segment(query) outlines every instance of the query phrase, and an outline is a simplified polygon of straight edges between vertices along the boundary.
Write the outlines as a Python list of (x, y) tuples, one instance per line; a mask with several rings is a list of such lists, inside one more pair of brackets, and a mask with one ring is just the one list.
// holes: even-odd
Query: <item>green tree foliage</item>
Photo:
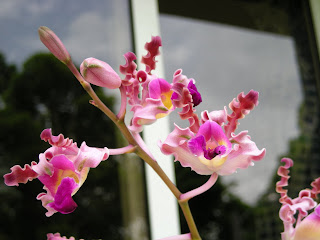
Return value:
[[(54, 136), (60, 133), (73, 139), (80, 145), (85, 140), (88, 146), (113, 148), (115, 144), (115, 131), (114, 124), (97, 109), (88, 103), (90, 98), (68, 69), (50, 54), (43, 54), (39, 53), (32, 56), (24, 62), (22, 72), (17, 72), (14, 66), (6, 64), (4, 57), (0, 54), (0, 95), (3, 103), (0, 112), (0, 171), (2, 175), (9, 172), (9, 168), (17, 164), (21, 166), (32, 161), (38, 162), (38, 154), (45, 151), (49, 146), (46, 142), (41, 141), (39, 135), (44, 128), (52, 128)], [(41, 202), (36, 199), (37, 194), (43, 191), (43, 185), (37, 180), (15, 187), (6, 187), (1, 180), (0, 191), (0, 239), (46, 239), (46, 233), (61, 232), (62, 235), (73, 236), (77, 238), (94, 239), (108, 236), (108, 239), (121, 239), (121, 220), (119, 188), (116, 161), (110, 157), (106, 162), (102, 162), (98, 168), (91, 170), (86, 181), (74, 198), (79, 206), (74, 213), (67, 215), (57, 213), (47, 219), (45, 215), (46, 210), (41, 206)], [(112, 109), (114, 98), (105, 96), (99, 87), (96, 91), (100, 98)]]

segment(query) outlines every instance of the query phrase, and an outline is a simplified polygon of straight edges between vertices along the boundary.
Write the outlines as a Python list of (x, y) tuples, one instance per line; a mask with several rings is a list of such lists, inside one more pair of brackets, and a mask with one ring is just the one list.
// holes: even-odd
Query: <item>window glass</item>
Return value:
[[(203, 110), (220, 110), (241, 92), (247, 93), (252, 89), (260, 92), (259, 104), (251, 113), (241, 120), (236, 133), (249, 129), (249, 134), (258, 147), (267, 149), (266, 158), (247, 169), (239, 169), (236, 174), (220, 177), (216, 185), (201, 197), (193, 199), (190, 203), (193, 214), (201, 235), (204, 239), (272, 239), (279, 238), (283, 228), (278, 214), (280, 206), (278, 202), (279, 196), (275, 192), (276, 171), (282, 156), (295, 157), (297, 168), (304, 162), (302, 152), (305, 144), (300, 123), (307, 121), (304, 108), (312, 108), (310, 104), (304, 105), (304, 89), (301, 84), (315, 81), (305, 37), (299, 37), (299, 55), (297, 49), (297, 36), (306, 36), (301, 30), (302, 22), (298, 16), (289, 28), (285, 19), (291, 19), (287, 13), (279, 12), (275, 9), (263, 11), (263, 15), (245, 19), (241, 22), (232, 19), (229, 13), (243, 13), (230, 2), (230, 10), (225, 2), (226, 10), (218, 13), (216, 19), (202, 6), (194, 6), (195, 10), (191, 11), (187, 6), (178, 9), (177, 13), (164, 2), (158, 4), (165, 11), (160, 15), (161, 30), (166, 78), (170, 81), (174, 72), (180, 68), (187, 77), (195, 79), (197, 88), (202, 95), (203, 102), (195, 108), (199, 116)], [(184, 192), (199, 186), (206, 181), (208, 177), (199, 176), (190, 170), (182, 169), (179, 163), (176, 163), (177, 185)], [(174, 114), (170, 114), (171, 127), (175, 123), (182, 127), (188, 127), (188, 121), (182, 121)], [(306, 179), (305, 174), (296, 173), (299, 184), (292, 184), (302, 189), (310, 185), (300, 184), (299, 179)], [(256, 10), (248, 3), (244, 3), (247, 13)], [(182, 222), (182, 233), (188, 229)], [(292, 11), (291, 15), (300, 16), (297, 11)], [(228, 24), (220, 23), (219, 19), (225, 20)], [(199, 20), (212, 18), (216, 21)], [(279, 19), (283, 20), (281, 24), (276, 24)], [(307, 122), (302, 126), (310, 126)], [(235, 19), (242, 19), (236, 15)]]
[[(168, 79), (172, 78), (173, 73), (179, 68), (183, 69), (183, 74), (196, 80), (196, 85), (202, 96), (203, 102), (195, 108), (198, 114), (205, 110), (211, 111), (223, 109), (224, 105), (228, 107), (229, 102), (241, 92), (246, 93), (252, 89), (260, 92), (259, 105), (240, 122), (238, 131), (249, 129), (249, 134), (256, 143), (258, 147), (270, 149), (263, 161), (256, 163), (254, 167), (244, 170), (240, 170), (234, 175), (221, 178), (226, 183), (234, 182), (233, 191), (247, 203), (254, 204), (261, 193), (265, 191), (267, 186), (263, 187), (263, 183), (268, 182), (273, 175), (277, 165), (279, 156), (287, 152), (288, 148), (288, 141), (298, 135), (298, 121), (297, 116), (302, 97), (300, 82), (295, 55), (294, 43), (291, 37), (279, 35), (193, 19), (178, 17), (162, 14), (160, 19), (163, 42), (163, 49), (165, 68)], [(176, 114), (170, 115), (172, 121), (186, 127), (187, 121), (182, 121)]]
[[(39, 161), (38, 156), (51, 146), (40, 140), (40, 133), (45, 128), (52, 128), (53, 135), (63, 134), (77, 142), (79, 148), (83, 140), (90, 147), (116, 147), (116, 134), (113, 123), (109, 120), (97, 109), (88, 103), (90, 99), (79, 83), (64, 65), (53, 57), (39, 39), (37, 31), (39, 26), (46, 26), (53, 30), (61, 39), (70, 53), (77, 68), (85, 58), (94, 57), (107, 62), (118, 72), (119, 65), (125, 62), (122, 55), (131, 49), (131, 28), (128, 1), (124, 0), (64, 1), (14, 0), (10, 1), (0, 0), (0, 50), (1, 54), (0, 63), (0, 167), (1, 176), (9, 172), (11, 167), (17, 164), (21, 166)], [(60, 232), (62, 236), (89, 239), (122, 239), (125, 234), (123, 220), (125, 210), (120, 191), (121, 185), (117, 159), (110, 157), (107, 162), (102, 162), (98, 168), (91, 169), (86, 181), (73, 198), (79, 207), (71, 214), (65, 215), (57, 213), (50, 217), (45, 216), (46, 210), (36, 198), (37, 194), (44, 192), (43, 185), (37, 180), (15, 187), (8, 187), (0, 180), (1, 215), (0, 226), (0, 239), (46, 239), (46, 233)], [(100, 88), (94, 88), (109, 108), (116, 109), (118, 91), (102, 93)]]

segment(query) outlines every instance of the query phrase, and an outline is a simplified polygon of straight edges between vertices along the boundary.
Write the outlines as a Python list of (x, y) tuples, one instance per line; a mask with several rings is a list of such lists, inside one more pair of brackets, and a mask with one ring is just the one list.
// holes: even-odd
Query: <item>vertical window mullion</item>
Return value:
[[(151, 237), (151, 238), (156, 239), (179, 234), (180, 230), (177, 201), (173, 195), (161, 180), (147, 164), (146, 171), (147, 191)], [(157, 0), (131, 0), (133, 28), (134, 46), (138, 61), (137, 63), (140, 70), (144, 68), (139, 61), (146, 52), (144, 48), (145, 43), (150, 41), (152, 36), (160, 35), (158, 5)], [(157, 145), (159, 139), (164, 140), (169, 133), (169, 122), (168, 117), (165, 117), (150, 126), (145, 126), (144, 128), (143, 137), (148, 147), (162, 168), (173, 182), (175, 178), (174, 167), (172, 158), (161, 153)], [(157, 57), (158, 62), (154, 73), (160, 77), (164, 77), (164, 73), (162, 59), (161, 55)]]

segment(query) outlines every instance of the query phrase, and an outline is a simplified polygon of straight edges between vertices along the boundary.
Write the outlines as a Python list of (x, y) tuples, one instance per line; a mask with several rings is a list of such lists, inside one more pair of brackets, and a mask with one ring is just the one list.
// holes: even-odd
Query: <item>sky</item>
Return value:
[[(234, 184), (232, 188), (239, 197), (249, 204), (254, 204), (260, 195), (264, 192), (276, 170), (280, 156), (288, 152), (288, 141), (299, 135), (297, 124), (298, 109), (302, 99), (302, 94), (295, 56), (293, 40), (289, 37), (255, 31), (214, 23), (166, 15), (161, 15), (160, 23), (163, 46), (162, 51), (166, 78), (170, 83), (173, 74), (177, 69), (182, 68), (184, 74), (190, 78), (194, 78), (199, 91), (202, 95), (203, 103), (197, 107), (197, 112), (219, 110), (228, 105), (231, 100), (241, 92), (247, 92), (252, 89), (260, 92), (259, 106), (250, 113), (246, 118), (242, 120), (238, 131), (248, 129), (250, 135), (260, 149), (267, 148), (267, 154), (265, 159), (246, 170), (239, 170), (235, 175), (222, 177), (222, 182)], [(128, 9), (123, 7), (125, 0), (117, 1), (104, 1), (96, 0), (90, 1), (78, 0), (76, 5), (73, 1), (57, 0), (0, 0), (0, 51), (5, 54), (7, 61), (17, 64), (21, 67), (22, 62), (31, 54), (37, 51), (47, 51), (38, 39), (37, 30), (39, 26), (47, 26), (55, 31), (63, 41), (76, 63), (80, 64), (86, 57), (94, 57), (108, 62), (114, 69), (118, 70), (118, 64), (125, 64), (122, 55), (131, 49), (131, 42)], [(175, 116), (170, 115), (171, 122), (182, 123)]]

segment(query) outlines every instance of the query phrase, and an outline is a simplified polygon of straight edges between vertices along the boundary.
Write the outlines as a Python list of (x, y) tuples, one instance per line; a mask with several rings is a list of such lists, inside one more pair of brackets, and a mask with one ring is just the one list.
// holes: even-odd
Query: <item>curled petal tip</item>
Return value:
[(38, 33), (41, 41), (57, 59), (66, 64), (71, 61), (71, 59), (70, 55), (66, 49), (64, 45), (57, 35), (49, 28), (44, 26), (42, 26), (38, 28)]
[(153, 36), (150, 42), (148, 42), (145, 44), (145, 48), (148, 52), (147, 55), (143, 56), (141, 62), (145, 64), (146, 66), (146, 72), (150, 73), (151, 71), (155, 69), (156, 65), (156, 62), (155, 57), (160, 54), (159, 48), (162, 46), (161, 37), (159, 36)]
[(80, 71), (85, 80), (93, 84), (101, 87), (105, 87), (111, 89), (115, 89), (120, 87), (121, 85), (121, 79), (118, 74), (114, 71), (110, 65), (100, 60), (93, 58), (86, 58), (82, 63), (80, 67)]

